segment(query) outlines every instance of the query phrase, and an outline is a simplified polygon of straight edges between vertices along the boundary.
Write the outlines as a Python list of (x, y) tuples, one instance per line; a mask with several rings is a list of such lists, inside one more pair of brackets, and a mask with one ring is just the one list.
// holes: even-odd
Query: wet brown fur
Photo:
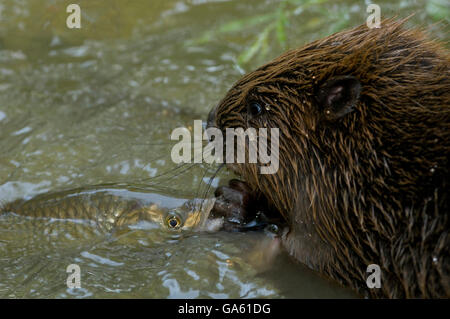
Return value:
[[(374, 297), (415, 298), (450, 297), (449, 211), (448, 196), (450, 138), (450, 59), (448, 51), (440, 44), (427, 38), (426, 34), (418, 30), (409, 30), (404, 27), (404, 21), (384, 20), (380, 29), (368, 29), (366, 25), (338, 33), (286, 53), (245, 76), (233, 86), (213, 112), (215, 124), (222, 130), (228, 127), (274, 127), (280, 129), (280, 169), (273, 175), (259, 175), (257, 164), (237, 164), (233, 166), (253, 188), (262, 192), (278, 209), (290, 226), (289, 232), (283, 236), (284, 246), (294, 257), (320, 273), (360, 292)], [(317, 93), (328, 79), (346, 75), (355, 76), (361, 83), (360, 97), (352, 112), (336, 120), (327, 119), (323, 106), (318, 102)], [(381, 289), (367, 289), (366, 279), (369, 274), (365, 270), (369, 264), (378, 264), (381, 268)], [(257, 101), (267, 109), (258, 117), (251, 117), (246, 109), (250, 101)]]

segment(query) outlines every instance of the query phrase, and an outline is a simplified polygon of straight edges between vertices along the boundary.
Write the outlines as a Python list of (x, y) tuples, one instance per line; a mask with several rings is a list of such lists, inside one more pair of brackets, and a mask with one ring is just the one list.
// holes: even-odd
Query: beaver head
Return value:
[(341, 32), (286, 53), (245, 76), (235, 84), (209, 116), (208, 123), (224, 131), (228, 128), (279, 128), (279, 169), (275, 174), (258, 174), (258, 163), (232, 164), (232, 168), (254, 189), (264, 194), (286, 219), (290, 229), (281, 237), (285, 247), (295, 258), (325, 275), (359, 291), (367, 289), (367, 265), (378, 264), (381, 270), (381, 288), (368, 290), (371, 296), (406, 297), (450, 296), (449, 278), (448, 185), (449, 175), (448, 162), (450, 147), (450, 55), (436, 42), (427, 39), (426, 35), (418, 30), (408, 30), (403, 27), (404, 21), (385, 20), (379, 29), (370, 29), (365, 25)]

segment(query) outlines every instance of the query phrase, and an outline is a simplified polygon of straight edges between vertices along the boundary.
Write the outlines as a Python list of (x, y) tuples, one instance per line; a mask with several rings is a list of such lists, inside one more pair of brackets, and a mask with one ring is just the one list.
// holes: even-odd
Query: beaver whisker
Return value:
[(226, 164), (222, 163), (221, 163), (210, 178), (207, 184), (207, 188), (205, 192), (204, 191), (204, 196), (202, 196), (202, 199), (200, 205), (199, 211), (201, 211), (203, 207), (204, 201), (208, 198), (206, 198), (208, 194), (211, 189), (211, 186), (214, 179), (220, 171), (224, 166)]
[[(152, 176), (154, 177), (149, 177), (137, 180), (140, 182), (145, 182), (161, 178), (162, 177), (168, 177), (166, 176), (174, 172), (181, 169), (182, 168), (187, 167), (185, 166), (189, 163), (181, 163), (174, 168), (167, 170), (158, 175)], [(196, 165), (198, 164), (194, 163), (192, 164), (190, 164), (189, 167), (191, 168)]]

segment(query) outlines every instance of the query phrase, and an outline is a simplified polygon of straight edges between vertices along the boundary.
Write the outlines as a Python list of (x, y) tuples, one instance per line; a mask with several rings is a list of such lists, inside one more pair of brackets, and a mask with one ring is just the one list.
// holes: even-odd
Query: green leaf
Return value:
[(271, 13), (269, 14), (261, 15), (243, 19), (234, 20), (230, 22), (223, 24), (218, 30), (219, 33), (226, 33), (240, 31), (246, 28), (258, 25), (274, 19), (276, 15), (275, 13)]
[(270, 24), (272, 25), (267, 26), (258, 36), (256, 40), (250, 47), (246, 49), (243, 53), (239, 55), (238, 60), (238, 64), (241, 65), (248, 63), (258, 52), (267, 40), (269, 33), (274, 26), (274, 24)]
[(200, 45), (206, 43), (207, 43), (213, 38), (214, 32), (210, 31), (206, 31), (199, 37), (185, 41), (185, 45), (189, 46), (194, 45)]
[(236, 32), (242, 31), (243, 29), (259, 25), (275, 19), (276, 17), (276, 13), (271, 13), (269, 14), (249, 17), (249, 18), (233, 20), (233, 21), (221, 25), (218, 29), (214, 30), (209, 30), (204, 32), (200, 36), (185, 42), (186, 45), (197, 45), (206, 43), (210, 41), (217, 36), (217, 34)]
[(284, 50), (286, 48), (287, 44), (286, 28), (288, 21), (286, 16), (284, 12), (284, 10), (280, 10), (277, 21), (276, 29), (276, 33), (278, 41)]
[(432, 19), (437, 21), (442, 20), (448, 20), (450, 15), (450, 5), (448, 1), (442, 0), (431, 0), (427, 2), (426, 7), (426, 11), (427, 13)]

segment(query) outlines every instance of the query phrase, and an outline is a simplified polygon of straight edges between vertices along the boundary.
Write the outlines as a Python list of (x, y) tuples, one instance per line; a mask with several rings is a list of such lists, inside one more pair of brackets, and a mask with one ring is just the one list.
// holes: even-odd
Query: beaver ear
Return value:
[(323, 109), (325, 117), (330, 120), (336, 120), (351, 112), (359, 99), (361, 90), (361, 85), (358, 79), (353, 76), (338, 76), (330, 79), (319, 89), (318, 96), (320, 104), (324, 107)]

